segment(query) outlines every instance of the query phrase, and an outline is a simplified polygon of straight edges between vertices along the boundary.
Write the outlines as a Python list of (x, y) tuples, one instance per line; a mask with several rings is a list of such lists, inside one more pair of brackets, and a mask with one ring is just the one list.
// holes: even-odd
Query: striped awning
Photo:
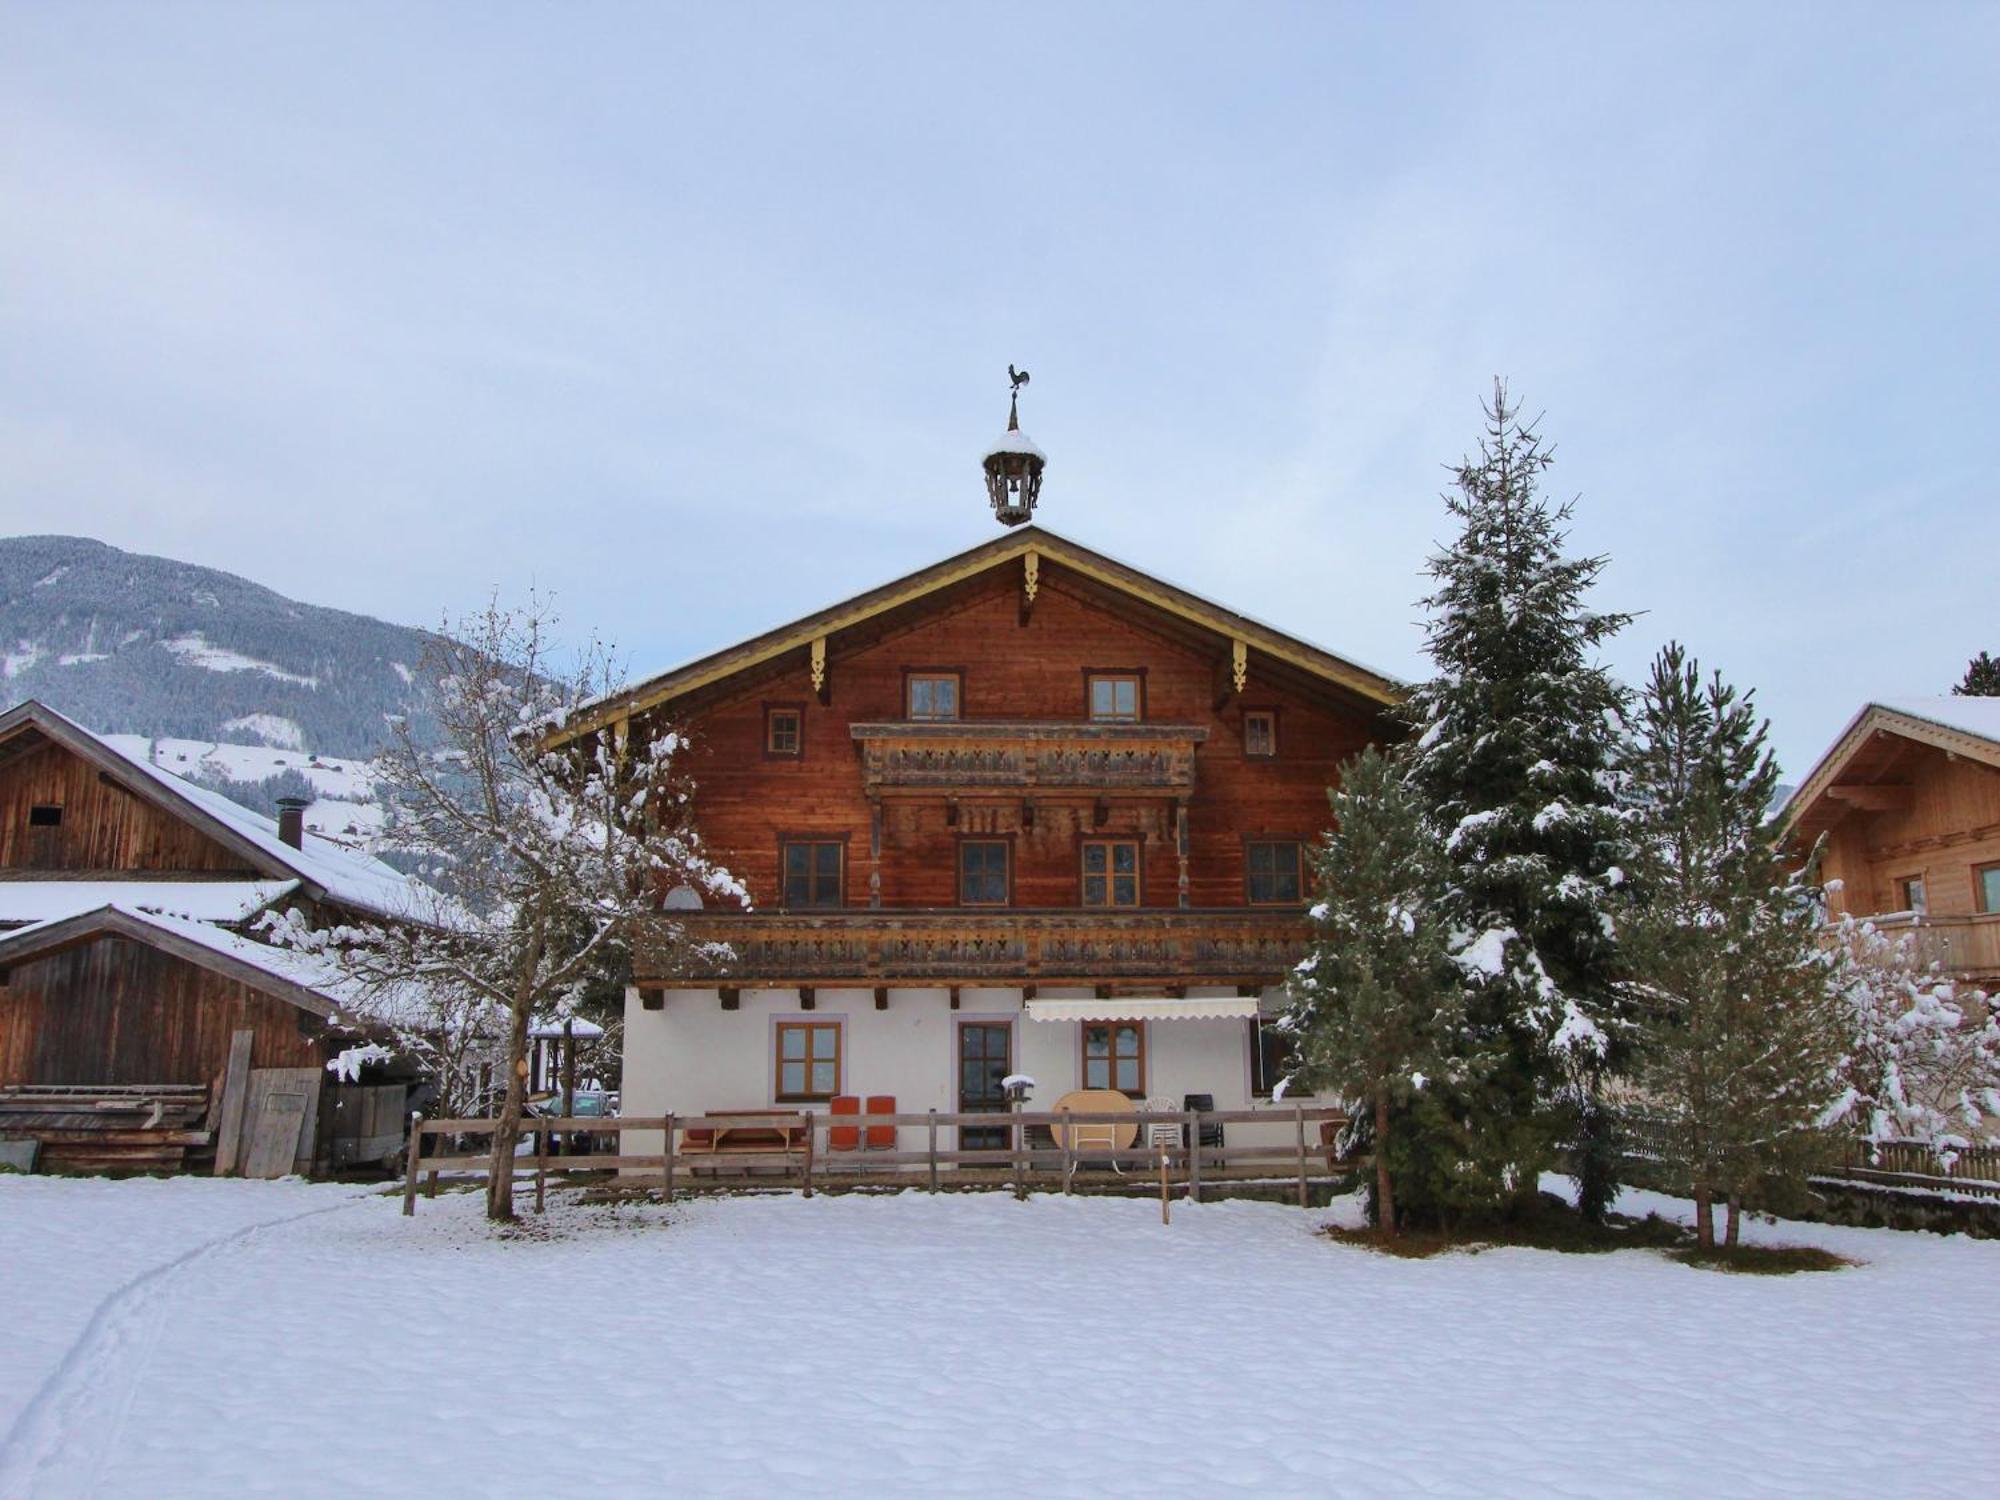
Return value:
[(1216, 997), (1212, 998), (1115, 996), (1099, 999), (1030, 999), (1025, 1005), (1030, 1020), (1085, 1022), (1143, 1020), (1199, 1020), (1255, 1017), (1260, 1009), (1256, 997)]

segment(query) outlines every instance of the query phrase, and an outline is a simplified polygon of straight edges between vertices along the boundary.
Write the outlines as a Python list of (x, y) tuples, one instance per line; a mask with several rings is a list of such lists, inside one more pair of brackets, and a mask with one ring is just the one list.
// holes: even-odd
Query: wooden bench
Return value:
[[(788, 1156), (805, 1151), (809, 1124), (798, 1111), (774, 1109), (715, 1111), (716, 1115), (745, 1122), (709, 1127), (690, 1127), (682, 1130), (679, 1151), (681, 1155), (710, 1155), (783, 1153)], [(770, 1124), (755, 1123), (764, 1119), (772, 1120)]]

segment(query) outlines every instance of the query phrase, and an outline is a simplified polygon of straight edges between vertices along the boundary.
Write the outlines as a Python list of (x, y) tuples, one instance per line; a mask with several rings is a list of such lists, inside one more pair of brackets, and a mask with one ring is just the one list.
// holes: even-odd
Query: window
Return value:
[(1990, 914), (2000, 913), (2000, 864), (1991, 864), (1975, 868), (1974, 875), (1975, 892), (1979, 911)]
[(960, 691), (960, 675), (956, 673), (912, 672), (906, 678), (906, 703), (908, 718), (915, 721), (950, 721), (959, 719)]
[(1928, 910), (1926, 882), (1924, 876), (1912, 876), (1899, 880), (1898, 885), (1901, 902), (1901, 909), (1921, 915), (1926, 914)]
[(959, 900), (962, 905), (1006, 906), (1010, 899), (1009, 870), (1010, 846), (1003, 840), (965, 840), (959, 844)]
[(1302, 858), (1301, 844), (1295, 840), (1252, 841), (1247, 845), (1248, 899), (1251, 904), (1295, 904), (1303, 901)]
[(1245, 756), (1251, 758), (1274, 758), (1277, 752), (1277, 716), (1275, 710), (1246, 710), (1243, 716), (1243, 743)]
[(1140, 903), (1140, 846), (1136, 840), (1114, 839), (1086, 840), (1082, 847), (1082, 904), (1087, 907), (1137, 907)]
[(1141, 677), (1133, 673), (1089, 673), (1087, 677), (1089, 717), (1097, 722), (1138, 722), (1142, 713)]
[(783, 707), (771, 706), (765, 710), (765, 753), (768, 758), (802, 758), (802, 710), (792, 706)]
[(782, 1102), (829, 1100), (840, 1092), (841, 1060), (841, 1028), (837, 1022), (780, 1022), (776, 1024), (777, 1099)]
[(30, 808), (28, 821), (31, 827), (61, 827), (63, 820), (63, 808), (59, 805), (35, 805)]
[(1114, 1088), (1138, 1098), (1144, 1095), (1144, 1031), (1139, 1022), (1085, 1024), (1082, 1029), (1083, 1045), (1082, 1087), (1101, 1089)]
[(844, 845), (841, 841), (789, 840), (782, 845), (783, 905), (788, 908), (838, 907), (844, 904), (842, 886)]
[[(1277, 1026), (1277, 1017), (1260, 1016), (1249, 1019), (1249, 1042), (1253, 1096), (1266, 1098), (1271, 1097), (1277, 1084), (1285, 1078), (1290, 1069), (1292, 1037)], [(1294, 1089), (1288, 1092), (1295, 1096), (1304, 1092)]]

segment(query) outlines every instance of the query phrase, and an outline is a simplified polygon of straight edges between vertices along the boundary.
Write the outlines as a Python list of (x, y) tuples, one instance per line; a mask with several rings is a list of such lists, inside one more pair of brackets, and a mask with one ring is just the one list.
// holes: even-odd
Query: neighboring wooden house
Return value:
[(411, 919), (418, 889), (388, 865), (305, 832), (296, 806), (277, 823), (127, 755), (40, 703), (26, 702), (0, 716), (0, 930), (0, 1035), (0, 1136), (33, 1136), (50, 1165), (161, 1168), (193, 1159), (267, 1175), (395, 1146), (372, 1138), (400, 1132), (401, 1088), (386, 1130), (374, 1095), (325, 1099), (328, 1060), (359, 1038), (351, 1027), (331, 1024), (347, 991), (340, 974), (325, 961), (257, 940), (259, 918), (298, 909), (316, 922)]
[(1954, 976), (1990, 990), (2000, 985), (2000, 699), (1950, 696), (1891, 700), (1865, 705), (1786, 803), (1782, 824), (1803, 850), (1824, 837), (1822, 876), (1838, 886), (1828, 895), (1831, 913), (1874, 917), (1880, 925), (1914, 928), (1924, 957), (1943, 963)]
[(1308, 939), (1309, 847), (1330, 823), (1328, 790), (1348, 756), (1399, 733), (1389, 713), (1402, 689), (1384, 675), (1033, 525), (656, 678), (592, 707), (557, 739), (599, 734), (636, 744), (670, 729), (690, 735), (696, 821), (708, 850), (749, 886), (754, 910), (706, 910), (688, 889), (665, 894), (692, 937), (730, 945), (727, 962), (640, 950), (625, 1017), (621, 1107), (636, 1116), (830, 1105), (843, 1096), (892, 1096), (901, 1111), (1001, 1111), (1008, 1074), (1032, 1074), (1040, 1106), (1084, 1087), (1246, 1110), (1269, 1104), (1284, 1047), (1269, 1027)]

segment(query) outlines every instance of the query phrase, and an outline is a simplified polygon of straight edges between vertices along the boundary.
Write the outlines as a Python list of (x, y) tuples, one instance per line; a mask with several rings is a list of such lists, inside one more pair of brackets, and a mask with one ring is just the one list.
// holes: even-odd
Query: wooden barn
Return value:
[(41, 704), (27, 702), (0, 716), (0, 1140), (20, 1155), (29, 1142), (44, 1167), (170, 1169), (192, 1165), (269, 1176), (391, 1154), (400, 1140), (405, 1090), (399, 1082), (344, 1087), (331, 1081), (326, 1063), (361, 1037), (337, 1018), (345, 992), (340, 974), (324, 961), (258, 939), (266, 915), (298, 909), (315, 921), (409, 919), (418, 908), (417, 889), (386, 864), (305, 832), (299, 806), (275, 822), (130, 756)]

